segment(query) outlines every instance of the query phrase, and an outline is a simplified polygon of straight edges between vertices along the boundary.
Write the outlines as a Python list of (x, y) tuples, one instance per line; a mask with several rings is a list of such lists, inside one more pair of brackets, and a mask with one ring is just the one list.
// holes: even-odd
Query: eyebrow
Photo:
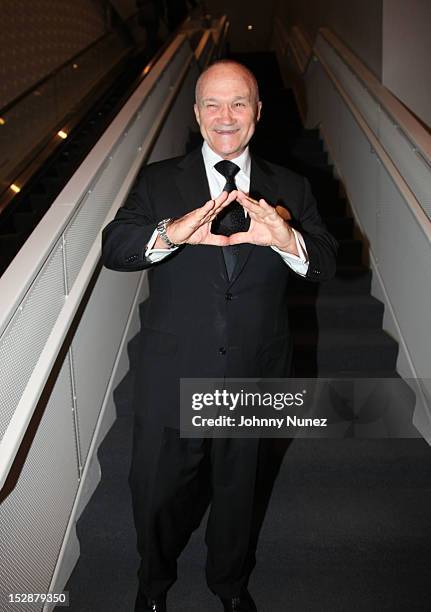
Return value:
[[(231, 101), (236, 102), (234, 101), (244, 100), (248, 100), (251, 98), (248, 96), (237, 96)], [(220, 100), (216, 98), (204, 98), (200, 101), (205, 102), (217, 102)]]

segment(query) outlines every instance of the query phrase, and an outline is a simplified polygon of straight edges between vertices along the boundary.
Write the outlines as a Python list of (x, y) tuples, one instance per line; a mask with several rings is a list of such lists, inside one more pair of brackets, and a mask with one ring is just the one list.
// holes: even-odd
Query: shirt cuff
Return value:
[(301, 233), (292, 228), (291, 228), (295, 238), (296, 245), (299, 255), (299, 256), (282, 251), (274, 246), (270, 247), (274, 250), (281, 256), (283, 260), (292, 270), (303, 277), (307, 274), (309, 265), (308, 256), (304, 240)]
[(163, 249), (156, 249), (152, 248), (157, 240), (158, 234), (157, 228), (155, 229), (148, 242), (145, 249), (144, 258), (150, 263), (155, 263), (162, 260), (168, 255), (175, 251), (179, 247), (175, 247)]

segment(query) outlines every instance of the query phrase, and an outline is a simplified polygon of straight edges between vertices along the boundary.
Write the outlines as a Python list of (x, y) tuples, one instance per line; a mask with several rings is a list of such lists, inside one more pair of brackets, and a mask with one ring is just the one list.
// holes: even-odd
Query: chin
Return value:
[(240, 147), (215, 147), (214, 150), (220, 155), (225, 157), (228, 156), (234, 156), (239, 155), (239, 153), (241, 149)]
[(213, 143), (213, 144), (212, 148), (220, 155), (233, 155), (237, 153), (237, 152), (241, 150), (241, 146), (237, 144), (219, 143)]

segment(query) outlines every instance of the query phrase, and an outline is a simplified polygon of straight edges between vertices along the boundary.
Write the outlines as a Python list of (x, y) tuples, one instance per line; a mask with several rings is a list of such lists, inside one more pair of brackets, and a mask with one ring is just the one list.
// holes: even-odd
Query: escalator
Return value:
[[(429, 601), (431, 578), (425, 542), (431, 535), (424, 497), (429, 488), (429, 447), (423, 439), (351, 439), (284, 439), (264, 441), (276, 481), (261, 534), (258, 561), (249, 586), (260, 611), (308, 610), (314, 612), (355, 609), (426, 610)], [(297, 376), (386, 377), (396, 378), (397, 343), (382, 330), (383, 304), (370, 295), (372, 273), (363, 258), (363, 245), (326, 155), (317, 130), (303, 130), (292, 90), (283, 88), (274, 55), (262, 53), (234, 57), (252, 68), (260, 85), (264, 105), (262, 119), (253, 141), (254, 150), (262, 157), (297, 170), (309, 178), (321, 215), (340, 243), (336, 277), (323, 285), (306, 282), (292, 273), (289, 317), (295, 333), (295, 372)], [(103, 479), (76, 525), (82, 554), (67, 584), (72, 612), (132, 610), (137, 587), (136, 573), (138, 562), (127, 479), (132, 438), (132, 396), (140, 334), (128, 344), (132, 367), (115, 392), (118, 418), (98, 450)], [(217, 612), (221, 604), (208, 590), (205, 583), (204, 520), (179, 559), (179, 579), (168, 593), (168, 609), (174, 612)], [(267, 472), (258, 482), (263, 498), (272, 492)]]
[(141, 80), (141, 75), (148, 61), (145, 51), (133, 56), (127, 56), (120, 71), (116, 70), (113, 81), (64, 141), (58, 146), (50, 157), (0, 215), (0, 274), (2, 274), (65, 185), (102, 134)]

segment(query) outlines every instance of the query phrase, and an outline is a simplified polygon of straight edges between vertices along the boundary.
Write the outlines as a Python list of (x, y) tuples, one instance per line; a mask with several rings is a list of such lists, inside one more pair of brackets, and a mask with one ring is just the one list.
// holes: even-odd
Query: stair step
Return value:
[(306, 168), (311, 168), (315, 167), (320, 168), (324, 171), (332, 172), (332, 166), (328, 162), (328, 157), (326, 152), (313, 150), (311, 149), (303, 151), (296, 149), (292, 151), (289, 157), (292, 163), (296, 162), (300, 165)]
[(321, 330), (330, 328), (335, 329), (376, 329), (382, 326), (384, 304), (370, 295), (339, 295), (335, 296), (327, 295), (307, 296), (296, 295), (289, 298), (289, 318), (292, 328), (297, 329)]
[(289, 284), (294, 292), (303, 295), (345, 295), (349, 294), (358, 295), (369, 293), (371, 285), (372, 273), (370, 269), (362, 265), (354, 266), (344, 266), (339, 264), (334, 278), (329, 281), (321, 283), (315, 283), (305, 280), (298, 275), (292, 272), (289, 280)]
[[(400, 379), (401, 377), (395, 370), (377, 369), (347, 370), (349, 369), (341, 370), (331, 370), (320, 368), (318, 374), (318, 378), (338, 379), (336, 378), (355, 379), (365, 379), (370, 378), (393, 379), (391, 378)], [(306, 376), (307, 369), (303, 369), (301, 375)], [(295, 376), (299, 378), (300, 374), (295, 371)]]
[(299, 154), (299, 156), (305, 155), (309, 152), (312, 153), (323, 152), (323, 145), (322, 140), (316, 138), (311, 139), (309, 138), (304, 140), (299, 137), (295, 139), (288, 145), (288, 149), (293, 158), (294, 157)]
[(320, 133), (318, 128), (314, 128), (312, 129), (304, 129), (302, 130), (300, 138), (297, 139), (303, 141), (308, 140), (320, 140)]
[(317, 368), (335, 371), (340, 370), (360, 370), (366, 365), (367, 370), (377, 369), (382, 370), (395, 370), (398, 351), (398, 343), (381, 330), (362, 329), (358, 332), (357, 330), (348, 330), (331, 329), (327, 330), (321, 330), (317, 333), (293, 330), (294, 346), (294, 362), (299, 366), (305, 366), (309, 368), (316, 364)]
[(337, 256), (337, 262), (345, 264), (361, 264), (362, 248), (362, 241), (353, 239), (344, 239), (339, 241), (339, 248)]
[(308, 167), (308, 168), (301, 170), (300, 173), (307, 177), (311, 185), (313, 193), (317, 193), (316, 199), (320, 201), (325, 198), (331, 197), (335, 198), (339, 196), (339, 182), (333, 175), (332, 171), (328, 172), (329, 167), (321, 168), (316, 168)]
[(328, 229), (331, 233), (337, 239), (351, 239), (353, 234), (354, 224), (354, 219), (351, 217), (334, 216), (330, 216), (323, 219)]
[(318, 210), (322, 217), (341, 217), (345, 215), (346, 209), (346, 201), (344, 198), (340, 198), (337, 194), (336, 196), (331, 195), (330, 197), (326, 197), (322, 196), (318, 199), (316, 198)]

